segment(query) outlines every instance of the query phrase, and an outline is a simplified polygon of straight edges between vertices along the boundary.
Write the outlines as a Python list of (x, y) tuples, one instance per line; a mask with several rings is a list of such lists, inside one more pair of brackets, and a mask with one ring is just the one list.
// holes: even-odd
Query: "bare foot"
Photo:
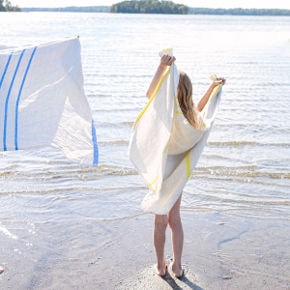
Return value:
[(182, 279), (184, 275), (184, 269), (181, 268), (183, 267), (176, 265), (172, 262), (170, 266), (172, 272), (174, 276), (178, 279)]
[(167, 266), (165, 261), (162, 265), (160, 265), (156, 264), (155, 266), (155, 270), (158, 276), (159, 275), (161, 277), (162, 277), (166, 276), (167, 270)]
[(4, 269), (1, 265), (0, 267), (0, 273), (1, 275), (4, 271)]

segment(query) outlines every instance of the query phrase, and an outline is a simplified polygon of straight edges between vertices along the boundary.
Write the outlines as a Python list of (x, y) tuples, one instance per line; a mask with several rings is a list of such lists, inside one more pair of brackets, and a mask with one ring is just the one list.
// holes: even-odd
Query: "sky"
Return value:
[[(290, 9), (290, 0), (172, 0), (173, 2), (186, 5), (192, 7), (222, 8), (269, 8)], [(115, 1), (113, 0), (10, 0), (11, 4), (19, 6), (20, 8), (29, 7), (56, 7), (79, 6), (109, 6), (118, 2), (122, 2), (122, 0)]]

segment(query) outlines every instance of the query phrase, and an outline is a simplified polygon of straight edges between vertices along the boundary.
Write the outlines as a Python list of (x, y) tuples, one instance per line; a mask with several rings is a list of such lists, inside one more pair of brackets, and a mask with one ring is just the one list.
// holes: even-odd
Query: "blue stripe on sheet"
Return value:
[(16, 102), (15, 113), (15, 127), (14, 138), (14, 142), (15, 150), (18, 150), (18, 114), (19, 104), (23, 88), (27, 75), (31, 65), (32, 60), (36, 51), (37, 47), (35, 47), (32, 51), (31, 55), (26, 68), (22, 81), (20, 87)]
[(1, 89), (3, 82), (9, 66), (10, 62), (12, 58), (12, 54), (10, 54), (7, 60), (2, 76), (0, 82), (0, 89)]
[(4, 119), (3, 138), (3, 150), (6, 151), (7, 151), (7, 122), (8, 118), (9, 100), (10, 96), (14, 83), (18, 70), (24, 54), (25, 52), (25, 50), (23, 50), (20, 55), (15, 69), (14, 72), (9, 88), (6, 98), (5, 103)]
[(95, 127), (93, 119), (92, 121), (92, 134), (93, 150), (93, 166), (97, 166), (98, 164), (98, 150), (97, 139)]

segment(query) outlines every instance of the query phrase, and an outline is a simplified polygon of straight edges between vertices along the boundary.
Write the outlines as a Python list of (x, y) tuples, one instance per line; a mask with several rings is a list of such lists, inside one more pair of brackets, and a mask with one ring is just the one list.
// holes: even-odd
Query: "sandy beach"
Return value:
[[(108, 220), (106, 229), (110, 231), (110, 238), (103, 240), (99, 239), (91, 248), (84, 249), (77, 255), (73, 253), (82, 245), (72, 245), (71, 240), (64, 240), (60, 237), (62, 243), (61, 247), (41, 249), (41, 241), (33, 247), (34, 251), (23, 255), (14, 248), (13, 243), (1, 245), (1, 266), (5, 269), (0, 278), (1, 289), (123, 289), (157, 289), (161, 290), (174, 289), (254, 289), (290, 289), (290, 280), (289, 276), (290, 266), (290, 252), (289, 241), (290, 229), (288, 221), (259, 220), (228, 216), (217, 213), (199, 213), (195, 214), (183, 212), (185, 239), (183, 259), (183, 266), (185, 270), (185, 277), (181, 280), (174, 278), (170, 270), (164, 279), (156, 275), (154, 270), (155, 256), (152, 244), (152, 215), (141, 215), (132, 219), (115, 222)], [(90, 232), (83, 232), (84, 239), (88, 245), (94, 242), (92, 238), (96, 234), (97, 224), (90, 239)], [(171, 247), (169, 232), (166, 247), (166, 256), (169, 264), (171, 256)], [(102, 243), (102, 251), (98, 252), (98, 243)], [(59, 233), (64, 229), (59, 228)], [(61, 248), (63, 252), (59, 254)]]

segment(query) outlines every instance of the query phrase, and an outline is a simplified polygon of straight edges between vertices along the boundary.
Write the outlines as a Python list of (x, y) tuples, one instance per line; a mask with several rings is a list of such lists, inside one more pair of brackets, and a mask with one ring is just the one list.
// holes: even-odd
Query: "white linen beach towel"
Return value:
[(168, 69), (147, 104), (138, 116), (133, 126), (129, 147), (129, 158), (149, 188), (149, 192), (142, 201), (142, 208), (147, 212), (152, 212), (156, 214), (167, 214), (178, 199), (198, 160), (206, 143), (214, 120), (218, 105), (220, 101), (222, 85), (218, 85), (214, 90), (210, 97), (209, 101), (203, 111), (199, 113), (200, 128), (196, 129), (188, 123), (181, 110), (179, 104), (177, 97), (177, 90), (179, 78), (179, 72), (174, 62)]
[(25, 150), (33, 150), (47, 146), (59, 149), (68, 159), (87, 165), (98, 165), (98, 151), (95, 128), (90, 108), (84, 92), (79, 38), (75, 38), (42, 44), (38, 46), (18, 49), (0, 49), (0, 111), (0, 150), (4, 151)]

